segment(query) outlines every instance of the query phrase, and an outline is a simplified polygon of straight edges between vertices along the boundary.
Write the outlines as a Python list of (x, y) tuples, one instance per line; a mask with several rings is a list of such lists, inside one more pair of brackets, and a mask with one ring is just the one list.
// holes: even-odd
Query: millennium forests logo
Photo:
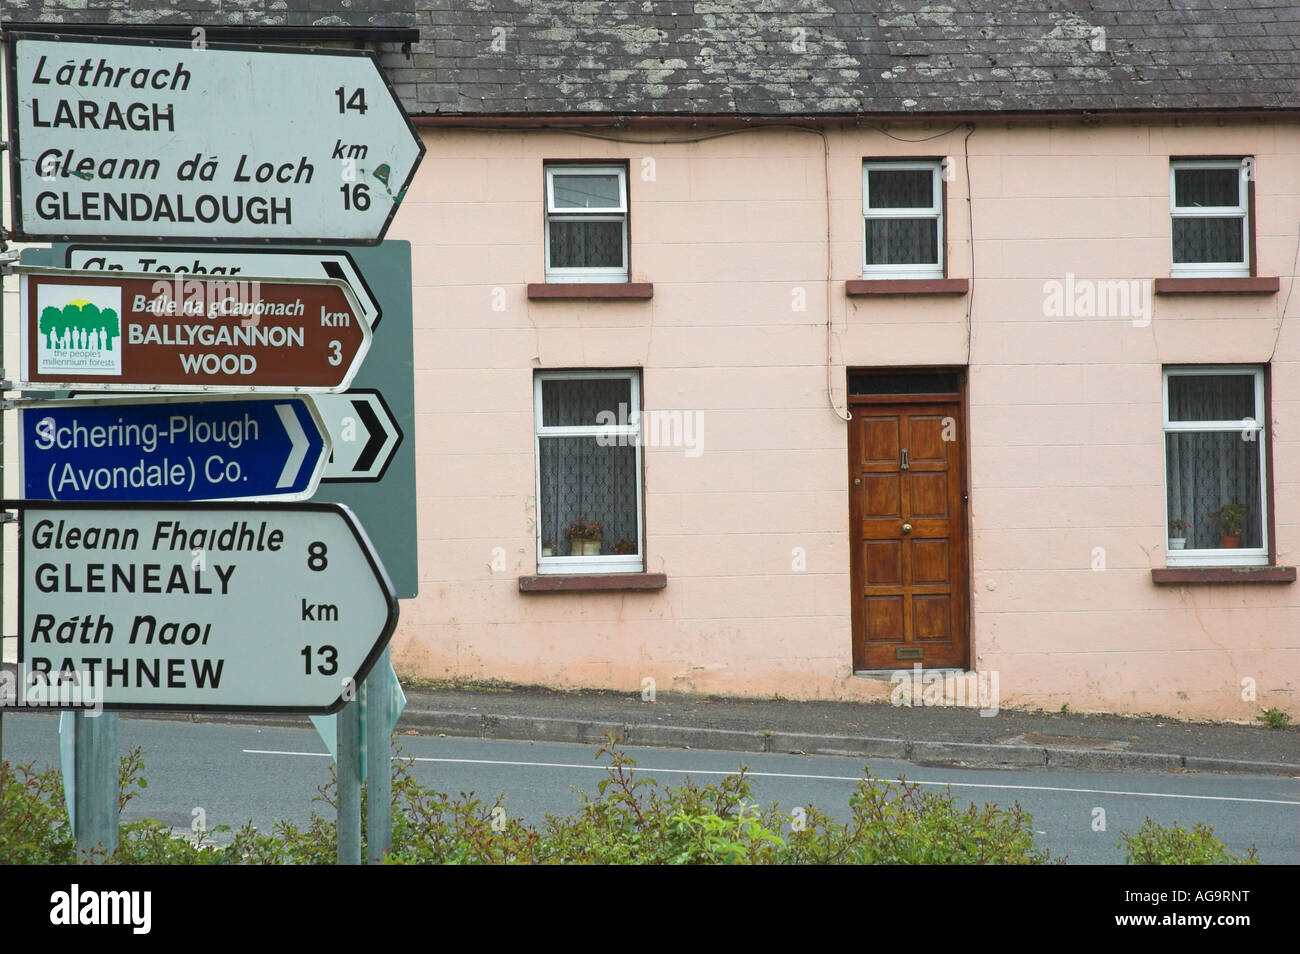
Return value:
[(93, 375), (121, 375), (121, 290), (114, 287), (54, 285), (39, 286), (37, 303), (39, 309), (37, 351), (37, 367), (40, 374), (66, 372)]

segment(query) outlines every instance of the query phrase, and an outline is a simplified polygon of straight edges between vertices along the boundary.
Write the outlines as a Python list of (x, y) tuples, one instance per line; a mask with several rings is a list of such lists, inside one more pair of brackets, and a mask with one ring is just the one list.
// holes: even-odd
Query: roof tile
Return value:
[(4, 0), (7, 20), (80, 23), (339, 24), (362, 26), (420, 26), (422, 39), (409, 59), (386, 53), (382, 60), (408, 109), (420, 113), (743, 113), (776, 115), (876, 112), (947, 113), (1004, 110), (1187, 108), (1300, 108), (1300, 24), (1293, 0), (985, 0), (374, 0), (263, 0), (75, 0)]

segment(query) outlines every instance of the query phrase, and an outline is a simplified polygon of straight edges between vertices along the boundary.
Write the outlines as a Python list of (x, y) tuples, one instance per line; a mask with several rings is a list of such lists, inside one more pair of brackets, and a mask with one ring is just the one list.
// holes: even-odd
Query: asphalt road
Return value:
[[(1271, 776), (1094, 772), (1047, 769), (954, 769), (880, 760), (869, 763), (874, 775), (892, 780), (898, 776), (940, 791), (947, 785), (962, 800), (1022, 805), (1033, 817), (1037, 843), (1073, 863), (1122, 864), (1118, 833), (1136, 830), (1148, 815), (1161, 823), (1207, 821), (1232, 851), (1240, 853), (1255, 844), (1264, 863), (1300, 863), (1300, 778)], [(122, 718), (119, 747), (143, 746), (148, 786), (128, 805), (127, 818), (149, 817), (188, 830), (196, 808), (202, 809), (208, 826), (227, 824), (236, 827), (250, 820), (266, 830), (277, 817), (304, 823), (313, 808), (312, 798), (329, 777), (329, 757), (315, 730), (238, 724), (202, 724)], [(448, 793), (473, 792), (490, 800), (503, 792), (506, 811), (535, 823), (548, 813), (565, 814), (577, 807), (577, 789), (593, 793), (605, 773), (592, 745), (402, 736), (397, 741), (419, 781)], [(848, 799), (862, 766), (857, 760), (838, 757), (628, 747), (640, 770), (669, 785), (689, 776), (705, 784), (747, 765), (755, 799), (787, 808), (811, 803), (839, 818), (848, 816)], [(3, 757), (11, 762), (58, 763), (57, 717), (43, 712), (6, 715), (3, 724)], [(1098, 808), (1105, 811), (1105, 830), (1093, 830)]]

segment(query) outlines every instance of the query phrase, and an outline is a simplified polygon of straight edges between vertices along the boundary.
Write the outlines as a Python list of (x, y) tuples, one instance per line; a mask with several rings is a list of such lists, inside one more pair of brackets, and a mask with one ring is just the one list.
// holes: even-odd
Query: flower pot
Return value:
[(555, 554), (552, 547), (544, 547), (541, 551), (541, 556), (545, 558), (546, 557), (551, 557)]
[(571, 556), (594, 556), (600, 554), (601, 546), (601, 539), (597, 538), (593, 540), (587, 540), (573, 539), (571, 542)]
[(1220, 548), (1240, 548), (1240, 536), (1225, 536), (1220, 537)]
[(1186, 538), (1176, 537), (1174, 538), (1170, 538), (1168, 542), (1168, 548), (1171, 550), (1181, 550), (1185, 549), (1186, 543)]

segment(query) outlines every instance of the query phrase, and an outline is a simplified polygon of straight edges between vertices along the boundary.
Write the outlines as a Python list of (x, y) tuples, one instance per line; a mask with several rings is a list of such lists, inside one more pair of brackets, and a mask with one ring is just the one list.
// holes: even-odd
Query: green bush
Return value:
[(1287, 728), (1291, 721), (1290, 715), (1286, 712), (1275, 707), (1271, 707), (1260, 714), (1256, 716), (1256, 720), (1262, 723), (1267, 727), (1271, 729), (1280, 729)]
[(1137, 865), (1207, 865), (1258, 864), (1256, 849), (1252, 846), (1244, 858), (1239, 859), (1228, 851), (1225, 845), (1213, 836), (1213, 828), (1205, 823), (1196, 823), (1190, 831), (1176, 823), (1169, 827), (1160, 826), (1148, 817), (1134, 836), (1122, 831), (1119, 847), (1126, 851), (1126, 863)]
[[(924, 793), (902, 780), (896, 785), (865, 776), (851, 798), (852, 818), (842, 825), (811, 806), (792, 813), (754, 803), (744, 771), (704, 787), (689, 781), (667, 789), (636, 773), (633, 759), (610, 747), (599, 752), (610, 764), (595, 796), (583, 794), (577, 812), (565, 817), (550, 816), (537, 828), (507, 817), (501, 797), (489, 802), (464, 793), (455, 798), (425, 787), (411, 776), (408, 761), (395, 762), (393, 786), (393, 850), (388, 863), (521, 864), (1044, 863), (1049, 857), (1033, 845), (1031, 819), (1017, 806), (1008, 811), (992, 806), (960, 808), (951, 795)], [(118, 849), (108, 862), (125, 864), (329, 864), (336, 860), (333, 783), (318, 794), (326, 813), (314, 812), (305, 828), (279, 821), (265, 834), (248, 825), (232, 833), (224, 827), (192, 837), (180, 836), (156, 820), (134, 821), (121, 825)], [(67, 863), (78, 858), (63, 806), (61, 781), (56, 769), (37, 774), (27, 767), (14, 774), (4, 765), (0, 863)], [(120, 808), (144, 787), (139, 749), (134, 749), (122, 760)], [(220, 845), (213, 836), (230, 834)]]
[(743, 772), (702, 787), (690, 781), (661, 790), (654, 780), (635, 777), (633, 760), (616, 750), (602, 750), (610, 759), (609, 778), (602, 780), (597, 797), (584, 796), (576, 814), (565, 818), (547, 818), (540, 840), (524, 839), (527, 829), (514, 829), (519, 860), (564, 863), (715, 864), (889, 863), (893, 864), (958, 863), (1023, 864), (1045, 863), (1049, 856), (1032, 845), (1032, 819), (1017, 806), (1008, 811), (992, 806), (960, 808), (950, 794), (923, 793), (902, 779), (898, 785), (886, 784), (868, 775), (859, 781), (850, 799), (851, 819), (841, 824), (810, 805), (795, 814), (751, 802), (749, 783)]
[(0, 864), (68, 864), (76, 861), (75, 840), (67, 820), (61, 774), (52, 768), (37, 773), (30, 763), (13, 767), (7, 762), (0, 762)]
[[(1017, 805), (1007, 810), (991, 804), (962, 807), (950, 793), (927, 792), (901, 778), (895, 784), (864, 774), (850, 797), (850, 816), (841, 823), (810, 805), (789, 811), (755, 802), (744, 770), (707, 786), (688, 781), (667, 788), (636, 771), (633, 759), (611, 746), (597, 753), (609, 763), (595, 795), (581, 794), (579, 807), (569, 816), (549, 816), (536, 827), (507, 816), (502, 796), (488, 801), (466, 793), (453, 797), (423, 786), (410, 773), (411, 762), (397, 759), (392, 782), (393, 850), (386, 860), (393, 864), (1044, 864), (1053, 859), (1033, 842), (1032, 818)], [(263, 833), (250, 824), (233, 832), (224, 826), (194, 835), (179, 835), (157, 820), (134, 821), (121, 825), (118, 850), (107, 861), (120, 864), (333, 864), (338, 853), (332, 781), (316, 797), (323, 805), (303, 827), (280, 821)], [(65, 814), (60, 773), (0, 764), (0, 864), (67, 863), (80, 860)], [(1130, 864), (1236, 862), (1207, 827), (1164, 829), (1148, 820), (1136, 836), (1122, 835)], [(119, 804), (122, 809), (144, 786), (141, 752), (133, 748), (122, 761)], [(1245, 862), (1254, 863), (1254, 848)]]

